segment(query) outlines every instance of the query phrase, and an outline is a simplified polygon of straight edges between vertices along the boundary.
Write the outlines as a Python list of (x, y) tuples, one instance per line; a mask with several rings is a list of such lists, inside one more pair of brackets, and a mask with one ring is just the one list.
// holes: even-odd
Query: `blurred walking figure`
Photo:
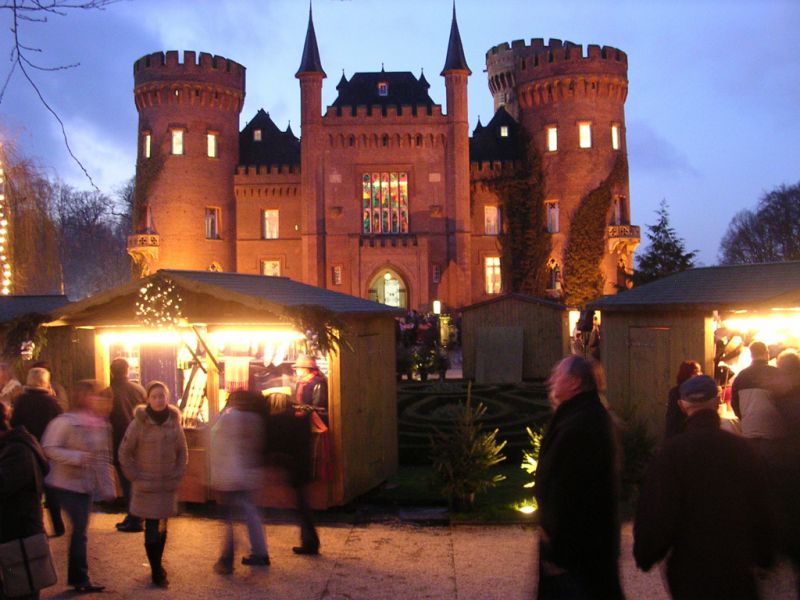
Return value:
[(14, 375), (12, 367), (6, 363), (0, 362), (0, 401), (10, 409), (14, 400), (23, 390), (20, 381)]
[(169, 404), (169, 390), (163, 382), (153, 381), (147, 385), (147, 406), (136, 406), (133, 417), (119, 448), (119, 458), (124, 474), (132, 483), (130, 514), (145, 520), (144, 527), (145, 550), (151, 569), (152, 582), (159, 587), (168, 587), (167, 573), (162, 564), (163, 553), (167, 537), (167, 519), (177, 514), (177, 489), (186, 471), (188, 458), (187, 445), (181, 422), (181, 415), (178, 408)]
[(270, 562), (260, 514), (253, 501), (253, 493), (262, 486), (265, 428), (264, 414), (266, 405), (262, 397), (240, 389), (230, 395), (226, 409), (212, 429), (211, 436), (210, 477), (211, 487), (218, 492), (225, 514), (226, 525), (220, 556), (213, 569), (219, 574), (229, 574), (233, 572), (234, 549), (233, 521), (243, 517), (247, 526), (251, 550), (249, 555), (242, 558), (242, 564), (253, 566), (268, 566)]
[(680, 408), (678, 403), (680, 396), (680, 388), (681, 384), (691, 377), (702, 374), (702, 369), (699, 363), (693, 360), (687, 360), (680, 363), (676, 379), (676, 385), (669, 390), (666, 409), (665, 424), (665, 439), (673, 436), (683, 431), (687, 416)]
[(684, 431), (666, 440), (651, 465), (639, 499), (634, 528), (634, 556), (638, 567), (646, 571), (662, 559), (667, 558), (667, 581), (672, 598), (703, 600), (718, 599), (730, 600), (759, 598), (753, 567), (768, 567), (772, 559), (771, 531), (766, 468), (748, 441), (720, 428), (718, 389), (714, 379), (706, 375), (697, 375), (681, 384), (679, 406), (688, 415)]
[(93, 499), (110, 500), (115, 494), (111, 462), (111, 435), (110, 426), (104, 416), (107, 400), (102, 397), (99, 382), (92, 380), (84, 380), (75, 384), (72, 393), (70, 411), (59, 415), (48, 424), (42, 439), (42, 447), (50, 462), (50, 471), (45, 480), (47, 486), (54, 488), (63, 509), (68, 515), (72, 529), (69, 547), (67, 583), (80, 593), (102, 591), (105, 587), (93, 584), (89, 577), (87, 551), (87, 533)]
[[(12, 427), (24, 426), (36, 439), (40, 444), (47, 425), (55, 418), (63, 412), (56, 398), (51, 391), (50, 372), (43, 368), (31, 368), (28, 372), (26, 383), (22, 393), (15, 399), (11, 423)], [(57, 492), (49, 486), (45, 486), (44, 491), (46, 503), (53, 527), (55, 538), (63, 535), (65, 531)]]
[(599, 397), (596, 375), (600, 368), (594, 362), (573, 354), (556, 364), (548, 380), (549, 396), (554, 413), (542, 441), (534, 491), (539, 507), (541, 532), (540, 543), (540, 567), (538, 599), (618, 599), (623, 597), (619, 578), (618, 565), (620, 538), (618, 510), (620, 457), (613, 420)]
[(139, 532), (143, 530), (141, 519), (130, 514), (131, 484), (123, 472), (119, 460), (119, 447), (130, 423), (133, 419), (134, 411), (138, 405), (144, 404), (146, 394), (144, 388), (137, 383), (128, 380), (129, 366), (127, 361), (122, 358), (115, 358), (110, 365), (110, 387), (103, 392), (111, 397), (112, 403), (110, 418), (112, 433), (114, 456), (114, 464), (117, 469), (126, 507), (127, 513), (122, 522), (116, 524), (117, 530), (124, 532)]

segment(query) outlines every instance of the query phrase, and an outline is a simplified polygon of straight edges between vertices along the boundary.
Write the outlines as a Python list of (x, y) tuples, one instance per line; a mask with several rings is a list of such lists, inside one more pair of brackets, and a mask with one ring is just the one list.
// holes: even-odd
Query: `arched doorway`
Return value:
[(407, 308), (408, 302), (407, 288), (402, 278), (393, 270), (387, 268), (381, 270), (373, 279), (369, 285), (368, 294), (369, 299), (390, 306), (401, 308)]

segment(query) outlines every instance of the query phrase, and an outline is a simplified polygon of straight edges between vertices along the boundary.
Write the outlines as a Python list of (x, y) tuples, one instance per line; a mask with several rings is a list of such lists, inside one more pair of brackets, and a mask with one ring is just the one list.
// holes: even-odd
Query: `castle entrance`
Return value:
[(407, 308), (407, 288), (403, 280), (397, 273), (390, 269), (384, 269), (371, 281), (368, 292), (369, 299), (378, 302), (391, 306), (401, 308)]

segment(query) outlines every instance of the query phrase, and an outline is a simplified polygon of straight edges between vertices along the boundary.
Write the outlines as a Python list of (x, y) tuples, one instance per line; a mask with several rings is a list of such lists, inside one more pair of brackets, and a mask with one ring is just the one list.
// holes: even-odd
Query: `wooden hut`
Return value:
[[(330, 479), (312, 484), (312, 504), (319, 508), (341, 505), (381, 483), (397, 469), (397, 450), (394, 337), (394, 309), (377, 303), (295, 282), (286, 278), (227, 273), (162, 270), (153, 275), (72, 304), (56, 312), (57, 318), (47, 325), (50, 329), (89, 330), (93, 333), (95, 378), (108, 382), (109, 362), (119, 355), (131, 364), (131, 378), (163, 380), (181, 405), (190, 448), (189, 472), (181, 487), (181, 498), (190, 501), (208, 500), (206, 448), (208, 425), (213, 422), (230, 390), (257, 387), (275, 374), (291, 372), (291, 362), (308, 346), (307, 332), (340, 334), (343, 341), (337, 352), (321, 353), (318, 360), (329, 381), (329, 429), (332, 463)], [(292, 495), (274, 471), (261, 499), (264, 506), (291, 505)]]
[(696, 360), (702, 365), (705, 373), (714, 373), (717, 347), (738, 337), (743, 345), (757, 339), (766, 342), (774, 354), (783, 347), (800, 347), (800, 262), (776, 263), (711, 267), (692, 269), (591, 303), (588, 307), (602, 311), (601, 349), (607, 377), (609, 401), (623, 414), (634, 412), (646, 421), (653, 433), (660, 436), (663, 430), (666, 401), (669, 389), (674, 385), (679, 365), (683, 360)]
[(467, 307), (462, 310), (462, 333), (463, 373), (465, 378), (473, 378), (479, 382), (518, 382), (524, 379), (536, 379), (545, 378), (556, 361), (569, 353), (569, 341), (568, 310), (564, 305), (543, 299), (511, 292)]

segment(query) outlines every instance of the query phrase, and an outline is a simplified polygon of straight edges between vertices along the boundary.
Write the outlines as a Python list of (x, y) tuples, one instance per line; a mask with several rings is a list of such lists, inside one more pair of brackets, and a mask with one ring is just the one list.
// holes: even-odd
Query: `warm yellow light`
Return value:
[(291, 342), (296, 340), (303, 339), (304, 335), (300, 332), (289, 329), (253, 329), (234, 328), (230, 329), (222, 329), (209, 332), (208, 337), (216, 346), (226, 346), (232, 344), (240, 345), (245, 344), (253, 345), (265, 341)]
[(191, 330), (176, 331), (149, 329), (136, 329), (138, 330), (124, 331), (103, 332), (97, 336), (101, 343), (107, 346), (114, 344), (120, 344), (128, 346), (140, 345), (144, 344), (151, 345), (177, 345), (185, 341), (190, 342), (194, 339), (194, 334)]
[(527, 505), (521, 507), (520, 508), (519, 506), (518, 511), (524, 514), (533, 514), (536, 510), (533, 506)]
[(768, 315), (744, 315), (724, 320), (724, 326), (731, 331), (743, 334), (749, 334), (753, 341), (761, 341), (768, 345), (797, 346), (800, 342), (800, 314), (793, 314), (788, 312), (776, 313)]

